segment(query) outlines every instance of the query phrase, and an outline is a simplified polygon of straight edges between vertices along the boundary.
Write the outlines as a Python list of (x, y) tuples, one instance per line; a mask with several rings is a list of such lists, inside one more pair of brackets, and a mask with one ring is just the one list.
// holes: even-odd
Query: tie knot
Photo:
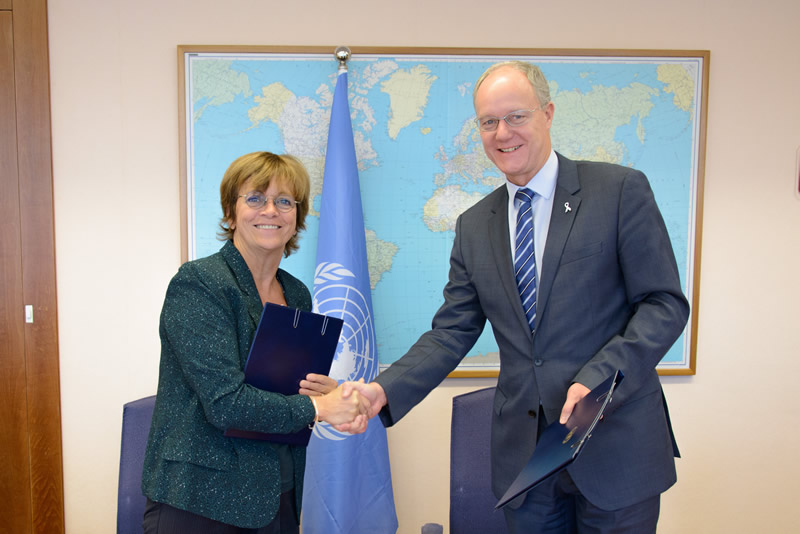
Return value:
[(533, 191), (527, 188), (521, 188), (516, 192), (515, 199), (518, 205), (530, 204), (535, 194)]

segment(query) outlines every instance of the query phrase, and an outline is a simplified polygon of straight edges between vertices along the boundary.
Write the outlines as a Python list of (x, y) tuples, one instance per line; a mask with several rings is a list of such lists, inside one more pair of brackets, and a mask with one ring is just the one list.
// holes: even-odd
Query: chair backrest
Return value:
[(139, 534), (143, 532), (142, 523), (146, 499), (141, 492), (141, 482), (144, 456), (152, 418), (155, 400), (155, 395), (127, 403), (123, 407), (123, 419), (122, 426), (118, 497), (117, 534)]
[(494, 496), (491, 487), (490, 443), (491, 417), (495, 388), (491, 387), (460, 395), (454, 397), (451, 424), (451, 458), (450, 529), (451, 534), (468, 534), (472, 533), (491, 534), (506, 534), (507, 529), (503, 512), (494, 509), (498, 499)]

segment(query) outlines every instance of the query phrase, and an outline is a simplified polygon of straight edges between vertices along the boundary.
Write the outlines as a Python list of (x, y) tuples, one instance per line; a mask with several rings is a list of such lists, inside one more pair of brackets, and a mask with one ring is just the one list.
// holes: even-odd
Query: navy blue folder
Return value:
[[(309, 373), (327, 375), (330, 371), (343, 324), (342, 319), (267, 303), (264, 308), (252, 343), (244, 370), (246, 383), (263, 390), (289, 395), (298, 394), (299, 383)], [(299, 432), (291, 434), (271, 434), (235, 429), (225, 430), (225, 436), (263, 440), (307, 446), (312, 430), (305, 428)]]
[(559, 472), (574, 461), (586, 443), (612, 397), (613, 391), (623, 378), (623, 372), (617, 371), (578, 402), (566, 424), (561, 424), (557, 421), (549, 425), (541, 434), (531, 458), (497, 504), (495, 509), (501, 508), (515, 498), (532, 489), (549, 477)]

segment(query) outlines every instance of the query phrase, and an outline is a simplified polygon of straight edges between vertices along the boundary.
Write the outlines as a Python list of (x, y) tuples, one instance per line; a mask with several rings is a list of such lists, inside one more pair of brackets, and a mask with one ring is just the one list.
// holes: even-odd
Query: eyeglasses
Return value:
[(287, 195), (280, 195), (276, 197), (270, 197), (258, 192), (253, 192), (243, 195), (239, 195), (239, 197), (243, 197), (248, 207), (255, 209), (262, 209), (270, 199), (271, 199), (276, 209), (281, 212), (288, 212), (295, 208), (298, 201)]
[(530, 121), (534, 112), (542, 109), (540, 106), (539, 108), (529, 109), (524, 109), (513, 111), (502, 117), (494, 117), (490, 116), (478, 118), (476, 119), (476, 123), (480, 131), (485, 132), (491, 132), (496, 130), (501, 120), (505, 121), (509, 127), (518, 127), (523, 125)]

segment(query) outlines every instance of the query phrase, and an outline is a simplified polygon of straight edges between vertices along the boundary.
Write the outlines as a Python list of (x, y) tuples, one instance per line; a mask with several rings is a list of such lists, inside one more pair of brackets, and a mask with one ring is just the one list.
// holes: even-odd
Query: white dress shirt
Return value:
[[(532, 201), (534, 236), (534, 248), (537, 272), (537, 282), (541, 280), (542, 268), (542, 263), (554, 201), (554, 193), (557, 182), (558, 170), (558, 158), (552, 149), (550, 155), (537, 174), (533, 176), (525, 186), (537, 193)], [(508, 181), (506, 183), (509, 198), (508, 217), (512, 263), (515, 258), (516, 220), (518, 211), (515, 201), (516, 192), (522, 188)]]

